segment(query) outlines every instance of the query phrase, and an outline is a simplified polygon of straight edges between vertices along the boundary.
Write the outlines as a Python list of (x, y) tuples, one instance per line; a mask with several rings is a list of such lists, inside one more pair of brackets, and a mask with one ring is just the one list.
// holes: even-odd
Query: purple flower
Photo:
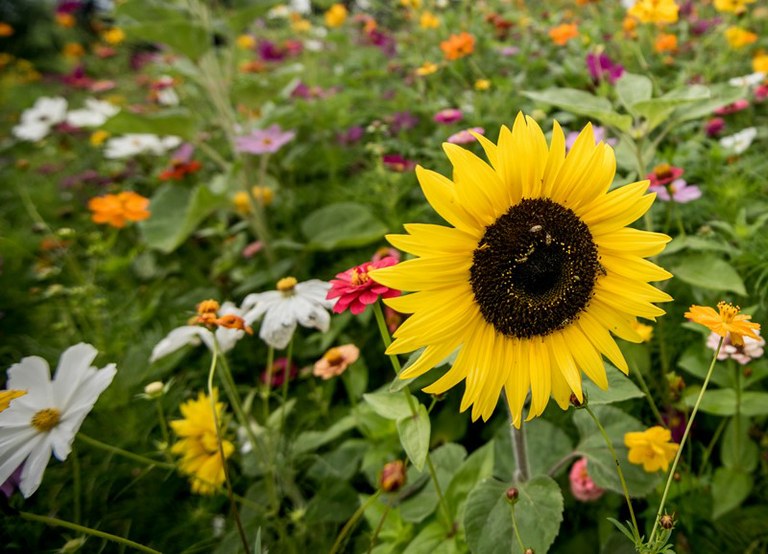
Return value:
[(357, 142), (363, 137), (364, 133), (363, 127), (359, 126), (353, 126), (342, 132), (337, 135), (337, 140), (339, 144), (343, 146), (347, 146)]
[(252, 131), (249, 135), (241, 136), (235, 138), (236, 148), (237, 152), (243, 152), (257, 155), (277, 152), (283, 146), (295, 137), (295, 132), (291, 131), (283, 131), (280, 126), (275, 124), (266, 129), (260, 129)]
[(18, 489), (21, 481), (21, 474), (24, 466), (23, 462), (19, 467), (17, 467), (4, 483), (0, 486), (0, 490), (5, 494), (7, 498), (10, 498), (14, 491)]
[(285, 49), (280, 48), (274, 43), (268, 40), (260, 40), (257, 46), (257, 50), (258, 54), (263, 61), (272, 61), (276, 62), (281, 61), (286, 57), (286, 53)]
[(514, 46), (506, 46), (500, 50), (500, 54), (504, 56), (513, 56), (519, 53), (520, 49), (518, 47)]
[[(617, 143), (617, 139), (611, 138), (606, 139), (606, 131), (604, 127), (598, 126), (593, 126), (594, 137), (596, 144), (602, 141), (611, 146), (613, 146)], [(566, 152), (570, 151), (580, 133), (576, 131), (567, 133), (565, 144)]]
[(403, 111), (401, 112), (396, 112), (390, 116), (390, 129), (392, 134), (395, 135), (404, 130), (408, 130), (414, 128), (419, 122), (419, 118), (408, 111)]
[(650, 187), (650, 191), (657, 193), (657, 199), (664, 201), (673, 201), (679, 203), (687, 203), (702, 197), (702, 192), (698, 186), (694, 185), (688, 185), (684, 179), (678, 179), (666, 186)]
[(588, 53), (586, 57), (586, 62), (588, 70), (593, 81), (597, 83), (604, 80), (613, 85), (621, 76), (624, 72), (624, 68), (621, 64), (613, 62), (605, 53), (596, 54), (594, 53)]
[(397, 172), (405, 172), (410, 171), (416, 166), (416, 162), (409, 160), (398, 154), (388, 154), (383, 156), (382, 157), (382, 162), (387, 169)]
[(481, 127), (475, 127), (463, 130), (456, 133), (447, 138), (447, 142), (455, 144), (467, 144), (477, 140), (472, 133), (484, 135), (485, 130)]
[(717, 117), (710, 120), (706, 122), (705, 127), (705, 132), (709, 138), (716, 137), (725, 129), (726, 123), (723, 118)]
[(438, 112), (433, 116), (433, 120), (438, 123), (443, 124), (451, 124), (459, 121), (463, 118), (463, 114), (461, 110), (453, 108), (448, 108)]

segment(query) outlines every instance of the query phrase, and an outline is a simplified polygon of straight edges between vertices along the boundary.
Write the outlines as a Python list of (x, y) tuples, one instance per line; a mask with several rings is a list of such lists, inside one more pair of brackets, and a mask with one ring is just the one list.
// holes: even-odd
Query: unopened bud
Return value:
[(580, 408), (584, 406), (586, 403), (586, 398), (584, 398), (584, 401), (580, 401), (576, 394), (575, 393), (571, 393), (569, 400), (570, 404), (576, 408)]
[(526, 551), (525, 549), (524, 554), (535, 554), (535, 553), (534, 549), (529, 547), (530, 548), (526, 548)]
[(148, 384), (144, 387), (144, 392), (147, 397), (152, 398), (158, 398), (164, 394), (164, 384), (160, 381), (155, 381)]
[(673, 478), (674, 480), (679, 482), (681, 479), (681, 475), (679, 472), (675, 472), (673, 475)]
[(385, 492), (395, 492), (401, 488), (406, 482), (405, 462), (399, 460), (387, 463), (382, 470), (380, 481), (380, 488)]
[(674, 515), (665, 514), (660, 518), (659, 522), (662, 528), (669, 530), (674, 527)]
[(511, 504), (515, 504), (517, 501), (519, 497), (519, 490), (515, 487), (510, 487), (506, 490), (505, 494), (507, 499)]

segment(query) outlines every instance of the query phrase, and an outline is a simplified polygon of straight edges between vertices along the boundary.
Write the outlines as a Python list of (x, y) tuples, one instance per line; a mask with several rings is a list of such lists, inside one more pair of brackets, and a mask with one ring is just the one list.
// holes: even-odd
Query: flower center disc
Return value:
[(60, 421), (61, 414), (59, 410), (55, 408), (47, 408), (36, 412), (31, 421), (31, 425), (40, 432), (46, 432), (57, 426)]
[(523, 199), (488, 227), (473, 254), (473, 264), (470, 270), (470, 282), (476, 302), (484, 319), (500, 333), (509, 337), (528, 338), (547, 335), (569, 325), (587, 305), (592, 297), (596, 279), (601, 270), (597, 250), (588, 227), (573, 211), (548, 199)]

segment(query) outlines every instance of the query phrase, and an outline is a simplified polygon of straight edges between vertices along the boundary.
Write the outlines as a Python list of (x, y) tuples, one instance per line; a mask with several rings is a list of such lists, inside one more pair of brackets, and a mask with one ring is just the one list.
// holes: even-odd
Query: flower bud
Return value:
[(506, 490), (505, 494), (507, 499), (511, 504), (515, 504), (517, 501), (519, 497), (519, 490), (515, 487), (510, 487)]
[(160, 381), (155, 381), (148, 384), (144, 387), (144, 391), (145, 395), (149, 398), (158, 398), (164, 394), (164, 384)]
[(405, 464), (400, 459), (392, 462), (387, 463), (382, 470), (379, 482), (380, 484), (380, 488), (385, 492), (397, 492), (406, 482)]
[(659, 521), (660, 526), (666, 530), (671, 530), (674, 526), (674, 516), (672, 515), (666, 514), (662, 516)]

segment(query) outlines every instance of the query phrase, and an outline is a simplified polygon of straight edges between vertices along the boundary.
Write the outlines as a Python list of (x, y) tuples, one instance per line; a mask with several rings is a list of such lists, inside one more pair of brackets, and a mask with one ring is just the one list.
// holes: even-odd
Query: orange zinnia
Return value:
[(657, 53), (669, 52), (673, 52), (677, 50), (678, 43), (676, 35), (672, 34), (662, 33), (657, 36), (655, 41), (654, 48)]
[(736, 347), (744, 345), (743, 337), (747, 336), (754, 339), (759, 340), (759, 336), (754, 332), (760, 329), (760, 324), (749, 321), (752, 315), (740, 314), (740, 307), (722, 301), (717, 304), (719, 313), (710, 307), (692, 305), (684, 315), (690, 320), (705, 326), (721, 337), (726, 337), (730, 332), (731, 343)]
[(475, 40), (474, 36), (466, 32), (459, 33), (461, 34), (452, 35), (446, 40), (441, 42), (440, 46), (447, 60), (454, 60), (462, 58), (472, 53), (474, 49)]
[(98, 197), (90, 198), (88, 206), (92, 212), (92, 220), (96, 223), (108, 224), (120, 229), (125, 226), (126, 221), (140, 221), (151, 217), (148, 208), (150, 200), (134, 192), (128, 191), (117, 194), (110, 194)]
[(578, 36), (578, 28), (576, 24), (562, 24), (549, 30), (549, 35), (553, 42), (558, 45), (563, 46), (570, 40)]

